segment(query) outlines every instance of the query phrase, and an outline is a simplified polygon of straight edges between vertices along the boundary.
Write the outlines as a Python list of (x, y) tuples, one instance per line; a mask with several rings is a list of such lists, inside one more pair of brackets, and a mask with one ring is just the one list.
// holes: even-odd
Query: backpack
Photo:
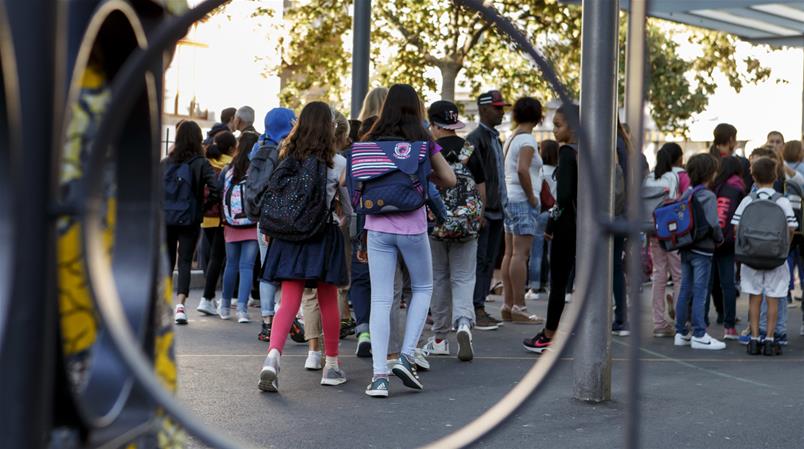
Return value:
[(390, 141), (355, 142), (347, 156), (347, 185), (355, 212), (359, 214), (374, 215), (417, 210), (423, 206), (428, 198), (427, 179), (431, 171), (431, 166), (429, 158), (430, 142), (424, 141), (409, 142)]
[(259, 221), (260, 217), (262, 200), (271, 174), (277, 165), (279, 149), (274, 143), (267, 143), (259, 147), (259, 148), (252, 159), (248, 169), (244, 192), (244, 197), (245, 211), (249, 219), (255, 223)]
[(445, 189), (438, 188), (447, 212), (444, 221), (435, 226), (431, 235), (435, 240), (458, 241), (464, 241), (474, 238), (479, 233), (482, 204), (479, 193), (474, 179), (465, 165), (460, 162), (451, 163), (457, 179), (455, 186)]
[(802, 207), (802, 199), (804, 199), (804, 190), (797, 182), (788, 179), (784, 184), (784, 196), (790, 201), (793, 211), (793, 212), (798, 224), (795, 233), (802, 234), (802, 221), (804, 218), (804, 210)]
[(752, 200), (744, 209), (740, 218), (737, 230), (735, 250), (736, 261), (758, 270), (770, 270), (778, 267), (786, 263), (790, 243), (786, 215), (783, 208), (775, 202), (783, 195), (776, 193), (768, 199), (760, 198), (756, 192), (752, 192), (750, 196)]
[(247, 177), (243, 178), (237, 184), (233, 183), (233, 169), (230, 167), (224, 171), (223, 196), (223, 217), (226, 224), (232, 227), (249, 227), (255, 225), (256, 222), (252, 220), (247, 214), (245, 208), (245, 188)]
[(301, 161), (293, 157), (287, 157), (281, 160), (270, 176), (263, 197), (259, 224), (262, 232), (272, 237), (288, 241), (304, 241), (319, 235), (331, 219), (331, 208), (327, 206), (327, 165), (313, 156)]
[(190, 225), (194, 223), (198, 207), (197, 202), (193, 188), (193, 177), (190, 165), (196, 158), (195, 157), (187, 161), (180, 163), (176, 163), (168, 160), (166, 166), (163, 176), (164, 202), (163, 206), (165, 223), (167, 225), (182, 226)]
[(712, 230), (704, 218), (704, 212), (700, 204), (695, 197), (696, 193), (705, 187), (699, 186), (686, 192), (679, 200), (671, 202), (656, 208), (653, 214), (654, 218), (656, 236), (662, 248), (666, 251), (672, 251), (689, 247), (707, 237)]
[(670, 200), (669, 194), (670, 187), (663, 176), (658, 179), (651, 173), (644, 179), (641, 192), (641, 201), (644, 220), (642, 228), (649, 229), (651, 233), (655, 232), (655, 223), (653, 217), (653, 213), (656, 209)]

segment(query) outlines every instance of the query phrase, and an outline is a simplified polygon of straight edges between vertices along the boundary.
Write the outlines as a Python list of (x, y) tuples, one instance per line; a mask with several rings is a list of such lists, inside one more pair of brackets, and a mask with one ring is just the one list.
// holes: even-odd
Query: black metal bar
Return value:
[(0, 396), (6, 406), (0, 408), (0, 418), (4, 431), (2, 446), (7, 447), (33, 449), (44, 447), (50, 430), (58, 328), (55, 296), (54, 227), (48, 211), (55, 192), (53, 169), (54, 124), (57, 113), (54, 105), (59, 103), (62, 75), (56, 64), (57, 1), (53, 0), (30, 0), (25, 2), (5, 1), (9, 33), (3, 32), (2, 39), (13, 38), (21, 117), (16, 125), (20, 136), (32, 137), (36, 140), (23, 151), (16, 150), (17, 168), (24, 168), (25, 172), (11, 174), (12, 191), (18, 193), (12, 200), (14, 238), (19, 246), (12, 256), (14, 275), (10, 280), (10, 298), (26, 298), (14, 304), (13, 320), (7, 321), (0, 354)]
[(360, 113), (363, 101), (368, 90), (369, 76), (370, 43), (371, 27), (371, 0), (354, 0), (353, 35), (352, 78), (351, 107), (351, 119), (357, 119)]
[(640, 226), (643, 213), (640, 198), (642, 175), (641, 157), (644, 137), (645, 71), (647, 50), (646, 39), (646, 13), (649, 7), (648, 0), (632, 0), (628, 19), (626, 83), (626, 120), (631, 128), (631, 145), (629, 156), (628, 216), (629, 224), (627, 262), (630, 295), (631, 341), (629, 349), (629, 361), (627, 377), (627, 402), (625, 436), (625, 448), (638, 449), (640, 445), (641, 364), (639, 359), (642, 337), (641, 325), (642, 297), (640, 290), (641, 270), (641, 245)]

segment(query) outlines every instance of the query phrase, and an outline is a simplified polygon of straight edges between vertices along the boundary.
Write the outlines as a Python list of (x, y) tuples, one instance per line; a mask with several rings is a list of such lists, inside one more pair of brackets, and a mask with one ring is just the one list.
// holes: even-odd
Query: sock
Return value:
[(751, 336), (751, 340), (759, 341), (759, 337), (757, 337)]
[(338, 368), (338, 357), (336, 356), (326, 356), (325, 365), (326, 368)]
[(274, 348), (269, 351), (268, 355), (274, 357), (278, 358), (281, 357), (281, 353), (275, 348)]
[(317, 354), (320, 358), (321, 354), (321, 351), (308, 351), (308, 356), (310, 355)]
[(380, 379), (384, 379), (388, 380), (389, 379), (389, 375), (387, 374), (375, 374), (373, 377), (373, 381), (376, 380)]

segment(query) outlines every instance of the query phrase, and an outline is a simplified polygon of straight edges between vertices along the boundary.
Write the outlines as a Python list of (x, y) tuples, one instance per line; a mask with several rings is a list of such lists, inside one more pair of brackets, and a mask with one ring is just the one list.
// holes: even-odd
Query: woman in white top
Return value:
[(539, 101), (530, 97), (524, 97), (517, 100), (513, 106), (512, 117), (517, 126), (513, 133), (506, 141), (504, 148), (505, 183), (507, 191), (507, 202), (504, 206), (505, 252), (501, 269), (504, 288), (504, 304), (501, 309), (502, 320), (525, 324), (541, 324), (543, 320), (527, 312), (524, 297), (528, 265), (533, 239), (538, 232), (537, 223), (540, 210), (539, 196), (542, 162), (538, 152), (538, 145), (531, 133), (534, 127), (542, 122), (542, 107)]

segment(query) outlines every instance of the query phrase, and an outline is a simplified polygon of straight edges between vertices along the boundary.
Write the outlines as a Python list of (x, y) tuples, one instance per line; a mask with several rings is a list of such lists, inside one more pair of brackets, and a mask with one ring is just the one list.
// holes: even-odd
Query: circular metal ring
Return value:
[[(0, 210), (13, 211), (11, 193), (16, 190), (19, 168), (19, 164), (16, 160), (21, 140), (19, 135), (21, 111), (15, 52), (4, 3), (0, 1)], [(5, 334), (5, 324), (8, 317), (11, 300), (12, 274), (12, 257), (17, 248), (14, 230), (13, 213), (0, 214), (0, 348), (2, 348)]]
[[(113, 256), (110, 262), (114, 278), (125, 288), (122, 298), (129, 324), (136, 330), (135, 344), (143, 344), (151, 309), (151, 296), (147, 287), (154, 285), (156, 242), (155, 229), (147, 230), (156, 220), (151, 189), (136, 189), (137, 183), (153, 181), (156, 163), (149, 153), (140, 150), (151, 146), (158, 138), (155, 86), (149, 85), (145, 94), (127, 114), (126, 140), (103, 148), (104, 154), (110, 147), (114, 170), (106, 170), (104, 184), (104, 244)], [(134, 384), (131, 376), (108, 337), (104, 322), (98, 320), (82, 265), (80, 223), (74, 215), (62, 215), (58, 220), (59, 304), (63, 349), (75, 402), (84, 424), (91, 428), (103, 428), (115, 421), (124, 407)], [(118, 113), (109, 107), (109, 82), (132, 52), (147, 45), (145, 33), (136, 13), (127, 2), (113, 0), (102, 4), (94, 13), (82, 38), (73, 69), (65, 116), (65, 140), (61, 160), (61, 200), (67, 211), (80, 209), (87, 146), (96, 132), (93, 128), (104, 114)]]
[[(125, 363), (146, 392), (184, 427), (204, 443), (217, 448), (237, 448), (229, 438), (225, 438), (211, 426), (202, 422), (164, 390), (149, 368), (148, 360), (139, 347), (127, 345), (134, 337), (121, 304), (119, 288), (113, 281), (101, 241), (103, 212), (102, 177), (100, 173), (104, 160), (95, 149), (90, 155), (91, 172), (87, 179), (86, 206), (83, 216), (83, 239), (89, 283), (101, 316), (108, 325), (111, 338)], [(465, 447), (496, 428), (542, 386), (567, 345), (567, 336), (577, 325), (587, 299), (584, 291), (589, 282), (588, 276), (577, 280), (580, 300), (573, 303), (567, 310), (558, 332), (563, 336), (554, 343), (553, 350), (543, 355), (517, 386), (492, 408), (465, 427), (426, 447)], [(174, 21), (163, 26), (148, 48), (132, 56), (124, 67), (125, 75), (115, 82), (113, 93), (114, 105), (126, 112), (141, 92), (126, 85), (147, 71), (149, 59), (158, 57), (163, 49), (176, 42), (182, 35), (176, 31), (184, 30), (212, 9), (222, 4), (222, 0), (208, 0)], [(516, 42), (520, 48), (540, 69), (565, 104), (572, 102), (552, 68), (519, 31), (492, 9), (475, 0), (454, 0), (459, 4), (480, 12), (484, 19), (497, 25), (498, 30)], [(121, 118), (104, 117), (94, 148), (102, 148), (119, 135), (122, 127)], [(580, 126), (578, 117), (569, 115), (570, 125), (585, 142), (585, 132)], [(589, 171), (590, 183), (596, 181), (588, 158), (580, 158), (580, 164)]]

